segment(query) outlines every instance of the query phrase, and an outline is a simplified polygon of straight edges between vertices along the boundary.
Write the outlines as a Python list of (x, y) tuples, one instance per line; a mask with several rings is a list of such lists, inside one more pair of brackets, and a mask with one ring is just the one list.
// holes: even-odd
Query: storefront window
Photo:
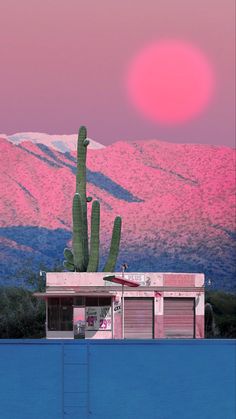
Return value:
[(76, 306), (85, 306), (85, 297), (81, 296), (77, 296), (73, 298), (73, 305)]
[(60, 300), (61, 304), (60, 309), (60, 330), (64, 331), (68, 331), (73, 330), (73, 298), (61, 298)]
[(111, 330), (112, 321), (111, 306), (111, 297), (86, 297), (86, 330), (94, 331), (103, 330)]
[(60, 300), (59, 298), (52, 298), (48, 299), (48, 330), (52, 330), (50, 331), (56, 330), (60, 330), (59, 326), (60, 322), (59, 314)]
[(110, 306), (111, 304), (111, 298), (109, 297), (86, 297), (86, 305), (87, 307), (104, 306)]
[(98, 302), (98, 297), (86, 297), (86, 306), (89, 307), (94, 307), (99, 305)]
[(89, 320), (87, 323), (87, 327), (91, 326), (92, 318), (91, 309), (92, 313), (96, 307), (101, 307), (96, 312), (96, 316), (93, 315), (93, 322), (96, 318), (97, 329), (102, 329), (107, 328), (111, 326), (110, 314), (111, 308), (111, 297), (88, 297), (79, 296), (75, 297), (48, 298), (48, 330), (53, 331), (73, 331), (73, 307), (90, 307), (91, 310), (87, 309), (86, 312), (87, 320)]
[(73, 298), (49, 298), (48, 301), (48, 330), (55, 330), (68, 331), (73, 330)]

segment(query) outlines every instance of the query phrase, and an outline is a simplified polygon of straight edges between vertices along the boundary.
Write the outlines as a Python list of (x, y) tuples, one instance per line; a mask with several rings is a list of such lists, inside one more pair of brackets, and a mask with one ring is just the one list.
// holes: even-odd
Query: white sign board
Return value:
[(116, 313), (120, 313), (122, 310), (122, 302), (120, 301), (116, 301), (114, 304), (114, 312)]
[(99, 306), (96, 306), (92, 307), (86, 307), (86, 330), (111, 330), (112, 317), (111, 316), (111, 306), (105, 306), (97, 307)]
[(151, 282), (151, 281), (150, 277), (144, 274), (140, 274), (138, 273), (134, 274), (130, 273), (126, 273), (124, 276), (124, 278), (138, 283), (141, 285), (139, 286), (150, 286)]

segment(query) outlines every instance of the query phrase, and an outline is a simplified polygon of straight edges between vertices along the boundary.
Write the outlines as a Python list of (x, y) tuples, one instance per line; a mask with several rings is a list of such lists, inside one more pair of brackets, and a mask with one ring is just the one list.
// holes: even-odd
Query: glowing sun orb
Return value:
[(131, 61), (128, 67), (125, 81), (129, 100), (138, 111), (149, 120), (166, 124), (180, 124), (188, 121), (192, 119), (202, 112), (207, 106), (211, 100), (214, 89), (214, 74), (211, 66), (207, 58), (203, 52), (189, 43), (175, 40), (163, 40), (149, 45), (138, 53)]

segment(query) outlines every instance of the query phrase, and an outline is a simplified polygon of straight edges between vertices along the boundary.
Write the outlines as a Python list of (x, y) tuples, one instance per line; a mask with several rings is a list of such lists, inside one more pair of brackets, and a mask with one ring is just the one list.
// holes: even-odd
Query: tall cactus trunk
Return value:
[(76, 188), (76, 192), (80, 194), (81, 199), (82, 215), (82, 232), (83, 254), (83, 261), (84, 267), (86, 270), (88, 263), (89, 256), (88, 245), (88, 234), (87, 211), (87, 207), (86, 184), (86, 167), (87, 147), (89, 143), (87, 139), (87, 132), (86, 128), (82, 126), (79, 131), (77, 149), (77, 165)]
[(73, 236), (72, 240), (73, 252), (73, 260), (76, 272), (77, 271), (82, 272), (84, 269), (85, 265), (84, 261), (83, 242), (82, 238), (83, 238), (82, 214), (82, 210), (81, 199), (80, 195), (77, 192), (74, 196), (73, 203)]
[(87, 272), (95, 272), (98, 270), (99, 262), (99, 241), (100, 219), (100, 205), (98, 201), (94, 201), (92, 206), (91, 223), (90, 247), (90, 252), (89, 263), (87, 268)]

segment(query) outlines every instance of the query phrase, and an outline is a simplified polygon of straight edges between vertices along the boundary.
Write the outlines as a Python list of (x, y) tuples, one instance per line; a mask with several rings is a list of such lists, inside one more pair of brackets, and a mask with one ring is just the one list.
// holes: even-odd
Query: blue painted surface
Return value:
[(0, 340), (0, 419), (97, 419), (209, 419), (235, 419), (236, 369), (236, 340), (167, 340), (145, 341), (92, 341)]
[(31, 419), (46, 418), (51, 419), (63, 417), (61, 413), (62, 409), (61, 401), (62, 387), (62, 370), (61, 366), (62, 352), (60, 345), (43, 345), (10, 343), (4, 344), (0, 341), (0, 415), (1, 419)]

